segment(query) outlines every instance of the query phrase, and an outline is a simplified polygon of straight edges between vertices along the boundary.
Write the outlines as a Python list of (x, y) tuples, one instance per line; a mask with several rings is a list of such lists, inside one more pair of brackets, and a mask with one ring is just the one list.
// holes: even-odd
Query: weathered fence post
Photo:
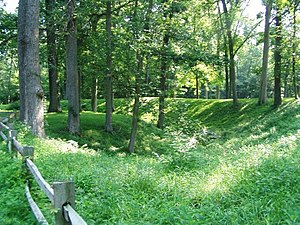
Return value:
[(33, 161), (34, 153), (34, 148), (30, 146), (24, 146), (23, 149), (22, 159), (23, 161), (23, 165), (24, 169), (23, 167), (24, 172), (25, 182), (27, 182), (28, 186), (31, 187), (32, 183), (32, 179), (33, 179), (29, 170), (26, 164), (26, 159), (29, 159)]
[(65, 219), (63, 207), (67, 204), (70, 204), (74, 209), (75, 201), (75, 187), (74, 182), (70, 181), (66, 182), (55, 182), (53, 183), (54, 197), (54, 206), (56, 210), (57, 208), (57, 212), (55, 216), (55, 225), (66, 225), (71, 224)]
[(15, 149), (13, 143), (13, 138), (16, 138), (17, 136), (17, 131), (15, 130), (9, 130), (8, 133), (8, 142), (7, 144), (8, 148), (8, 152), (13, 156), (11, 157), (16, 157), (17, 155), (17, 151), (13, 150)]
[(24, 146), (23, 149), (23, 158), (24, 160), (28, 158), (31, 158), (29, 159), (33, 160), (34, 154), (34, 148), (30, 146)]

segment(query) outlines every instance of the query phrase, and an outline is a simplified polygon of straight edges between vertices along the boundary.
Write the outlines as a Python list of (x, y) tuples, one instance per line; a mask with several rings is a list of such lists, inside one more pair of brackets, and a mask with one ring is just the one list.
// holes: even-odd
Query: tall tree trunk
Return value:
[(132, 126), (129, 144), (128, 149), (130, 153), (133, 153), (134, 152), (136, 136), (137, 132), (138, 124), (139, 113), (140, 97), (140, 82), (139, 82), (141, 74), (142, 68), (143, 58), (139, 51), (137, 54), (137, 63), (138, 61), (136, 76), (135, 75), (135, 80), (136, 84), (135, 85), (135, 95), (133, 111)]
[(275, 65), (274, 68), (274, 106), (278, 106), (281, 105), (282, 101), (281, 96), (281, 58), (282, 60), (281, 51), (282, 29), (282, 20), (281, 9), (278, 8), (278, 5), (275, 19), (276, 27), (275, 45), (274, 56)]
[[(225, 89), (226, 99), (232, 98), (231, 97), (231, 85), (229, 73), (229, 68), (228, 64), (229, 60), (228, 53), (228, 47), (226, 43), (224, 43), (224, 49), (225, 53), (224, 57), (225, 65)], [(227, 41), (227, 38), (226, 39)]]
[[(150, 23), (151, 15), (153, 7), (153, 0), (149, 0), (148, 3), (148, 7), (147, 12), (145, 18), (144, 32), (150, 36), (151, 37)], [(150, 79), (150, 65), (149, 67), (150, 61), (150, 53), (147, 53), (146, 56), (146, 66), (145, 71), (146, 69), (145, 76), (145, 80), (146, 88), (148, 92), (150, 91), (149, 87)]]
[(229, 52), (228, 48), (227, 33), (224, 28), (223, 21), (221, 15), (221, 11), (219, 3), (218, 4), (218, 12), (219, 16), (220, 26), (222, 33), (223, 38), (224, 58), (224, 62), (225, 80), (225, 98), (227, 99), (231, 98), (231, 89), (229, 73), (229, 69), (228, 65), (229, 61), (228, 50)]
[[(140, 98), (141, 92), (140, 87), (140, 83), (142, 74), (143, 66), (143, 61), (144, 55), (142, 52), (141, 47), (143, 46), (138, 45), (137, 48), (138, 49), (136, 54), (137, 68), (135, 75), (135, 94), (133, 110), (132, 126), (129, 144), (128, 149), (130, 153), (134, 152), (137, 133), (138, 125), (139, 112)], [(138, 22), (139, 24), (138, 11), (138, 6), (139, 0), (135, 0), (134, 21), (134, 26), (135, 39), (139, 41)], [(150, 0), (148, 6), (148, 10), (147, 10), (145, 22), (143, 30), (144, 33), (148, 33), (150, 28), (149, 25), (150, 15), (152, 11), (153, 5), (153, 0)]]
[(293, 79), (294, 93), (294, 97), (295, 99), (299, 99), (299, 94), (297, 81), (296, 66), (296, 61), (297, 47), (296, 43), (297, 37), (296, 38), (297, 27), (296, 18), (297, 6), (300, 4), (298, 3), (297, 5), (295, 1), (294, 5), (293, 14), (293, 48), (292, 65), (292, 71)]
[(112, 14), (112, 4), (110, 0), (106, 2), (106, 24), (107, 44), (107, 70), (105, 80), (105, 88), (106, 108), (106, 115), (105, 128), (107, 132), (113, 132), (112, 121), (113, 104), (113, 100), (112, 73), (112, 24), (111, 20)]
[(26, 43), (25, 34), (26, 30), (30, 28), (28, 26), (26, 22), (26, 21), (28, 2), (25, 0), (21, 0), (19, 1), (18, 14), (18, 56), (19, 78), (20, 100), (20, 112), (19, 117), (20, 121), (25, 122), (29, 121), (28, 120), (28, 115), (26, 93), (26, 85), (25, 80), (27, 71), (24, 70), (25, 68), (27, 56), (25, 55), (28, 54), (26, 51), (30, 43), (29, 40)]
[(215, 98), (218, 99), (220, 99), (220, 87), (218, 84), (216, 87), (216, 94)]
[(283, 97), (286, 98), (288, 97), (288, 92), (289, 92), (288, 88), (289, 90), (288, 85), (289, 87), (288, 83), (288, 79), (289, 71), (286, 71), (284, 74), (284, 80), (283, 85), (284, 83), (283, 90)]
[(60, 112), (61, 110), (60, 106), (59, 93), (59, 87), (58, 76), (57, 63), (58, 59), (57, 55), (56, 34), (56, 26), (55, 21), (52, 17), (53, 14), (55, 9), (55, 0), (47, 0), (45, 1), (46, 7), (46, 21), (47, 43), (48, 57), (49, 91), (49, 105), (48, 112)]
[(164, 128), (165, 110), (165, 105), (166, 89), (167, 69), (167, 50), (169, 43), (169, 35), (167, 34), (165, 34), (163, 39), (163, 43), (161, 59), (161, 72), (160, 85), (159, 104), (159, 112), (157, 126), (158, 128), (162, 129)]
[(199, 99), (199, 77), (197, 71), (196, 74), (196, 98)]
[(67, 86), (66, 88), (68, 104), (68, 129), (69, 133), (74, 134), (80, 134), (80, 117), (79, 94), (79, 78), (78, 73), (77, 50), (77, 28), (75, 16), (75, 0), (67, 0), (67, 8), (68, 24), (67, 28), (68, 32), (66, 43), (66, 64)]
[(269, 51), (270, 23), (270, 18), (272, 7), (272, 1), (267, 1), (266, 6), (265, 20), (264, 39), (263, 55), (262, 70), (260, 81), (259, 100), (258, 104), (261, 105), (265, 104), (267, 101), (267, 81), (268, 65)]
[[(93, 112), (97, 112), (97, 105), (98, 89), (98, 76), (95, 74), (92, 75), (92, 79), (91, 96), (91, 109)], [(97, 32), (98, 18), (92, 20), (92, 30), (95, 34)]]
[[(79, 98), (78, 96), (79, 104), (79, 112), (83, 112), (82, 111), (81, 99), (83, 95), (82, 91), (83, 93), (83, 84), (84, 84), (83, 80), (84, 80), (80, 69), (77, 70), (78, 74), (78, 92)], [(78, 47), (77, 48), (78, 50)]]
[(97, 112), (97, 103), (98, 87), (98, 79), (96, 75), (93, 75), (92, 85), (91, 92), (91, 108), (93, 112)]
[(204, 86), (205, 94), (205, 99), (209, 99), (209, 88), (207, 83), (206, 82)]
[(10, 69), (9, 73), (8, 82), (7, 88), (8, 88), (7, 105), (9, 103), (11, 103), (11, 77), (13, 72), (14, 66), (13, 67), (14, 63), (13, 59), (14, 55), (12, 53), (10, 61)]
[(30, 1), (24, 0), (19, 0), (18, 25), (18, 53), (19, 65), (20, 87), (20, 95), (24, 95), (20, 98), (21, 103), (20, 114), (20, 119), (28, 124), (31, 128), (32, 133), (40, 137), (45, 137), (44, 124), (44, 120), (43, 99), (44, 95), (41, 84), (39, 61), (39, 0), (34, 0)]
[(238, 103), (237, 93), (236, 84), (235, 64), (234, 56), (234, 45), (232, 35), (232, 23), (230, 19), (229, 14), (225, 0), (222, 0), (223, 8), (225, 16), (226, 26), (227, 36), (229, 52), (229, 73), (231, 86), (232, 92), (233, 105), (237, 105)]

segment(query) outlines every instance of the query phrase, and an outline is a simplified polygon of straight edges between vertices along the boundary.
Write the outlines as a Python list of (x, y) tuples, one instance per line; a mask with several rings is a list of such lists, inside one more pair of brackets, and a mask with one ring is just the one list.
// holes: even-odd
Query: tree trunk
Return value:
[[(232, 98), (231, 97), (231, 85), (229, 73), (229, 68), (228, 64), (229, 60), (228, 53), (228, 48), (226, 43), (224, 44), (225, 52), (224, 58), (225, 62), (225, 85), (226, 99)], [(227, 41), (227, 38), (226, 39)]]
[(166, 87), (167, 71), (167, 50), (169, 42), (169, 35), (167, 34), (165, 34), (163, 40), (163, 46), (161, 58), (161, 74), (160, 85), (159, 104), (159, 112), (157, 126), (158, 128), (163, 129), (164, 127), (165, 112), (164, 114), (165, 107)]
[(199, 79), (197, 71), (196, 74), (196, 98), (199, 99)]
[(94, 75), (93, 78), (92, 82), (91, 95), (91, 108), (93, 112), (97, 112), (97, 103), (98, 87), (98, 79), (96, 75)]
[(11, 56), (9, 76), (8, 79), (8, 93), (7, 100), (7, 104), (10, 103), (11, 103), (11, 79), (14, 68), (14, 63), (13, 59), (14, 55), (12, 54)]
[[(79, 112), (82, 112), (81, 98), (83, 95), (82, 90), (83, 92), (83, 77), (80, 69), (77, 69), (78, 77), (78, 94), (79, 98), (78, 96), (79, 104)], [(78, 50), (78, 47), (77, 48)], [(78, 52), (77, 53), (78, 55)]]
[(219, 3), (218, 4), (218, 13), (219, 15), (220, 27), (222, 31), (224, 40), (223, 44), (224, 52), (224, 62), (225, 80), (225, 98), (227, 99), (231, 98), (231, 88), (229, 74), (229, 69), (228, 65), (229, 61), (228, 50), (227, 32), (225, 32), (225, 31), (222, 18), (221, 15), (221, 11)]
[(67, 0), (67, 8), (68, 24), (67, 28), (68, 32), (66, 44), (66, 65), (67, 85), (66, 90), (67, 88), (68, 112), (68, 129), (69, 133), (74, 134), (80, 134), (80, 117), (79, 94), (79, 81), (77, 59), (77, 28), (75, 16), (75, 0)]
[(295, 99), (299, 99), (299, 94), (297, 81), (296, 66), (296, 61), (297, 47), (296, 43), (297, 37), (296, 38), (297, 27), (296, 18), (297, 18), (296, 14), (297, 10), (297, 7), (299, 4), (300, 3), (296, 4), (296, 2), (293, 11), (293, 48), (292, 65), (292, 71), (293, 79), (294, 93), (294, 97)]
[[(130, 138), (129, 143), (128, 149), (130, 153), (133, 153), (135, 148), (135, 144), (137, 131), (138, 125), (139, 107), (139, 95), (137, 92), (135, 95), (133, 111), (132, 126)], [(136, 93), (138, 88), (136, 86)]]
[(138, 124), (139, 112), (139, 108), (140, 102), (139, 104), (140, 98), (140, 84), (139, 82), (141, 74), (143, 61), (142, 55), (139, 53), (137, 53), (137, 59), (138, 63), (137, 68), (137, 72), (135, 78), (136, 82), (135, 87), (135, 98), (133, 110), (132, 126), (129, 144), (129, 146), (128, 148), (130, 153), (132, 153), (134, 152), (136, 136), (137, 132)]
[(215, 98), (218, 99), (220, 99), (220, 87), (218, 84), (216, 87), (216, 94)]
[(234, 45), (232, 36), (232, 32), (231, 28), (232, 26), (229, 15), (227, 7), (225, 0), (222, 0), (223, 7), (225, 16), (226, 28), (228, 41), (229, 55), (229, 74), (231, 86), (232, 91), (233, 105), (237, 105), (238, 103), (237, 93), (236, 84), (235, 64), (234, 56)]
[(48, 61), (49, 86), (49, 105), (48, 112), (61, 112), (59, 97), (59, 87), (58, 76), (57, 63), (58, 59), (57, 55), (56, 34), (56, 29), (55, 20), (51, 17), (54, 12), (55, 8), (55, 0), (47, 0), (45, 1), (46, 7), (46, 21), (47, 19), (46, 25), (47, 39)]
[(264, 38), (263, 57), (262, 67), (262, 71), (260, 81), (259, 100), (258, 104), (261, 105), (265, 104), (267, 101), (267, 82), (268, 64), (269, 50), (270, 24), (270, 18), (272, 7), (272, 1), (270, 1), (266, 3), (265, 23)]
[(19, 0), (18, 25), (18, 53), (19, 65), (20, 87), (20, 93), (21, 97), (20, 102), (21, 107), (20, 110), (20, 117), (21, 121), (25, 122), (31, 127), (32, 133), (40, 137), (45, 137), (44, 124), (44, 120), (43, 99), (44, 95), (41, 84), (39, 61), (39, 0), (31, 0), (30, 3), (26, 0)]
[(113, 132), (112, 121), (113, 104), (113, 100), (112, 73), (112, 32), (111, 28), (112, 28), (111, 18), (112, 16), (111, 1), (107, 1), (106, 4), (106, 24), (107, 44), (107, 71), (105, 79), (105, 88), (106, 108), (106, 115), (105, 128), (107, 132)]
[(19, 2), (18, 15), (18, 56), (19, 78), (20, 100), (20, 113), (19, 117), (20, 121), (25, 122), (29, 121), (28, 120), (28, 115), (26, 93), (26, 85), (25, 80), (27, 71), (24, 70), (25, 68), (27, 56), (26, 55), (26, 50), (30, 43), (28, 39), (26, 43), (25, 34), (26, 30), (29, 29), (26, 22), (27, 10), (28, 5), (27, 7), (28, 2), (25, 0), (20, 0)]
[(205, 94), (205, 99), (209, 99), (209, 88), (207, 82), (204, 86)]
[(277, 8), (276, 17), (275, 16), (276, 30), (275, 42), (274, 59), (275, 63), (274, 70), (274, 106), (278, 106), (281, 105), (282, 101), (281, 96), (281, 61), (282, 57), (281, 56), (281, 52), (282, 28), (282, 19), (281, 10)]

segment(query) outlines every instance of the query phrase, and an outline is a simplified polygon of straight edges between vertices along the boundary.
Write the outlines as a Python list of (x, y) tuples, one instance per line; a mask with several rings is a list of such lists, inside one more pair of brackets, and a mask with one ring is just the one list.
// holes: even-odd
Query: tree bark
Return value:
[(196, 99), (199, 99), (199, 77), (197, 71), (196, 74)]
[(60, 102), (59, 97), (59, 87), (58, 76), (57, 63), (58, 59), (57, 55), (56, 34), (56, 27), (55, 20), (51, 17), (54, 12), (55, 8), (55, 0), (47, 0), (45, 1), (46, 7), (46, 27), (47, 39), (48, 61), (48, 65), (49, 87), (49, 105), (48, 112), (61, 112)]
[(135, 78), (136, 83), (135, 86), (135, 97), (133, 111), (132, 126), (129, 144), (128, 149), (130, 153), (133, 153), (135, 148), (135, 143), (138, 126), (139, 111), (140, 99), (140, 82), (139, 82), (141, 74), (143, 61), (142, 55), (139, 51), (137, 54), (137, 61), (138, 63), (137, 68), (137, 72)]
[(218, 84), (216, 87), (216, 94), (215, 98), (218, 99), (220, 99), (220, 87)]
[(66, 69), (67, 81), (66, 88), (68, 104), (68, 129), (69, 133), (74, 134), (80, 134), (80, 117), (79, 94), (79, 81), (77, 59), (77, 28), (75, 16), (75, 0), (67, 0), (67, 10), (68, 22), (67, 29), (68, 33), (66, 43)]
[(231, 89), (229, 73), (228, 61), (229, 63), (228, 49), (227, 32), (224, 31), (224, 27), (221, 15), (221, 11), (219, 3), (218, 4), (218, 10), (220, 25), (220, 27), (222, 31), (222, 35), (224, 40), (223, 44), (224, 52), (224, 63), (225, 81), (225, 98), (227, 99), (231, 98)]
[(113, 81), (112, 74), (112, 23), (111, 21), (112, 17), (112, 5), (111, 1), (107, 1), (106, 4), (106, 24), (107, 44), (107, 70), (105, 80), (105, 88), (106, 108), (106, 115), (105, 128), (107, 132), (113, 132), (112, 120), (113, 106), (113, 92), (112, 79)]
[[(141, 49), (142, 47), (139, 43), (137, 46), (136, 60), (137, 62), (137, 69), (135, 75), (135, 94), (133, 110), (132, 126), (129, 144), (128, 149), (130, 153), (134, 152), (137, 133), (138, 125), (139, 114), (140, 98), (141, 94), (140, 85), (142, 78), (143, 63), (144, 55)], [(140, 39), (138, 27), (139, 18), (138, 17), (138, 6), (139, 0), (135, 0), (134, 21), (134, 27), (133, 25), (134, 30), (135, 38), (137, 41)], [(149, 2), (147, 11), (144, 25), (143, 30), (142, 32), (147, 33), (149, 33), (150, 25), (149, 26), (150, 15), (152, 11), (153, 5), (153, 0), (150, 0)], [(146, 75), (147, 73), (149, 71), (146, 71)], [(146, 58), (149, 56), (148, 54)]]
[[(228, 53), (228, 46), (225, 42), (224, 44), (224, 49), (225, 53), (224, 57), (225, 65), (225, 85), (226, 99), (232, 98), (231, 97), (231, 85), (229, 73), (229, 68), (228, 64), (229, 60)], [(226, 37), (225, 41), (228, 39)]]
[(263, 55), (262, 70), (260, 81), (259, 100), (258, 104), (261, 105), (265, 104), (267, 101), (267, 81), (268, 65), (269, 51), (270, 23), (270, 18), (272, 7), (272, 1), (268, 1), (266, 4), (265, 20), (264, 39)]
[(234, 50), (234, 44), (232, 36), (232, 23), (230, 19), (229, 14), (225, 0), (222, 0), (223, 8), (225, 16), (226, 28), (228, 44), (229, 52), (229, 73), (231, 86), (232, 92), (233, 105), (237, 105), (238, 103), (237, 93), (236, 84), (235, 64), (234, 55), (235, 57)]
[(26, 85), (25, 80), (27, 71), (23, 70), (26, 64), (25, 59), (26, 61), (26, 50), (30, 40), (26, 40), (25, 37), (25, 32), (27, 28), (26, 18), (27, 12), (27, 6), (28, 2), (25, 0), (21, 0), (20, 2), (19, 0), (18, 15), (18, 56), (19, 78), (20, 100), (20, 113), (19, 117), (20, 121), (25, 122), (27, 122), (28, 118), (27, 104), (26, 93)]
[(159, 113), (158, 118), (157, 127), (161, 129), (164, 129), (165, 109), (165, 105), (166, 89), (167, 69), (167, 50), (169, 43), (169, 35), (167, 34), (165, 34), (163, 39), (163, 43), (161, 59), (161, 74), (160, 85), (159, 104)]
[(296, 38), (297, 26), (296, 20), (297, 18), (296, 14), (297, 10), (297, 7), (299, 4), (294, 3), (293, 16), (293, 48), (292, 65), (292, 71), (293, 79), (294, 93), (294, 97), (295, 99), (299, 99), (299, 93), (297, 81), (296, 64), (297, 44), (296, 46), (296, 44), (297, 36)]
[(93, 78), (92, 82), (91, 95), (91, 108), (93, 112), (97, 112), (97, 103), (98, 87), (98, 79), (96, 75), (94, 75)]
[(274, 106), (276, 107), (280, 105), (281, 105), (282, 101), (281, 96), (281, 58), (282, 60), (281, 51), (282, 29), (282, 19), (281, 10), (278, 8), (277, 7), (276, 18), (275, 16), (276, 30), (275, 42), (274, 59), (275, 63), (274, 70)]
[(39, 0), (31, 0), (30, 3), (26, 0), (19, 0), (18, 25), (18, 53), (19, 65), (20, 87), (20, 93), (21, 97), (20, 102), (21, 107), (20, 110), (20, 117), (21, 121), (26, 122), (31, 128), (32, 133), (40, 137), (45, 137), (44, 124), (44, 120), (43, 99), (44, 95), (41, 84), (39, 61)]

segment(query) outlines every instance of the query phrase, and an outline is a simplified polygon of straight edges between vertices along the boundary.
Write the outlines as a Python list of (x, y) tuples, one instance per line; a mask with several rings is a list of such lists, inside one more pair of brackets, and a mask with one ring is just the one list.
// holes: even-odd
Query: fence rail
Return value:
[[(15, 154), (16, 150), (22, 157), (24, 163), (27, 169), (28, 173), (30, 173), (41, 189), (49, 199), (53, 206), (57, 209), (57, 213), (55, 215), (55, 225), (64, 225), (68, 224), (75, 225), (88, 225), (74, 209), (75, 201), (75, 193), (74, 182), (69, 181), (67, 182), (53, 182), (53, 189), (50, 184), (46, 182), (42, 175), (35, 164), (33, 162), (34, 148), (29, 146), (22, 146), (17, 140), (17, 132), (11, 129), (10, 126), (6, 125), (11, 119), (15, 117), (15, 113), (14, 112), (0, 122), (0, 135), (3, 140), (7, 142), (8, 150), (11, 153)], [(25, 189), (25, 194), (31, 209), (38, 223), (44, 225), (49, 225), (40, 209), (36, 203), (33, 199), (30, 193), (30, 189), (28, 184), (26, 180)], [(2, 131), (7, 131), (7, 136), (6, 134)]]

